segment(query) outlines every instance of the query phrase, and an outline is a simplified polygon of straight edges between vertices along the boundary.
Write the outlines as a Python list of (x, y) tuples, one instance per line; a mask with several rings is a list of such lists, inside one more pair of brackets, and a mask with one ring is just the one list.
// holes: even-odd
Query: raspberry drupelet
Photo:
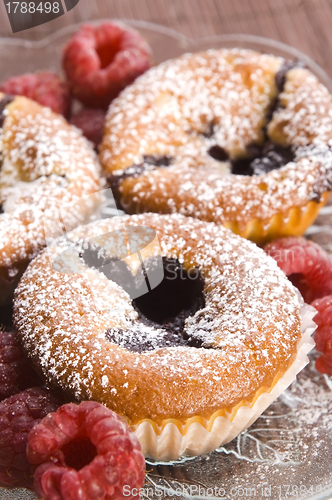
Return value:
[(126, 498), (138, 498), (140, 487), (144, 484), (145, 472), (145, 462), (138, 440), (119, 416), (99, 403), (91, 401), (87, 401), (79, 404), (70, 403), (62, 406), (54, 413), (50, 414), (31, 430), (29, 435), (27, 451), (29, 461), (33, 464), (39, 465), (35, 473), (35, 489), (42, 498), (49, 500), (114, 500)]
[(18, 343), (14, 331), (0, 330), (0, 401), (21, 391), (27, 388), (42, 385), (42, 381), (32, 367), (24, 355)]
[(307, 240), (304, 238), (290, 237), (276, 240), (264, 247), (265, 251), (276, 260), (279, 266), (286, 274), (293, 283), (300, 291), (305, 301), (313, 306), (318, 311), (314, 319), (317, 325), (317, 329), (314, 336), (316, 344), (316, 349), (323, 354), (316, 361), (315, 366), (319, 372), (332, 376), (332, 261), (329, 255), (317, 244)]
[(319, 372), (332, 376), (332, 295), (328, 295), (320, 299), (316, 299), (312, 304), (318, 312), (314, 319), (317, 325), (317, 329), (315, 335), (316, 348), (318, 351), (323, 353), (316, 361), (316, 367)]
[(119, 93), (138, 76), (145, 72), (150, 66), (151, 52), (147, 43), (138, 32), (122, 25), (110, 22), (106, 22), (98, 26), (83, 25), (74, 35), (65, 48), (63, 55), (63, 66), (73, 95), (89, 107), (106, 108)]
[(95, 148), (97, 148), (101, 142), (103, 136), (104, 130), (106, 112), (101, 109), (83, 109), (71, 117), (70, 124), (80, 129), (85, 137), (94, 144)]
[(0, 84), (0, 91), (8, 94), (24, 96), (33, 100), (44, 106), (51, 108), (55, 112), (64, 116), (68, 117), (70, 111), (71, 99), (69, 91), (65, 82), (60, 79), (57, 75), (51, 72), (44, 71), (30, 74), (25, 74), (18, 76), (12, 77)]
[(28, 435), (32, 427), (36, 424), (50, 412), (55, 411), (64, 402), (59, 395), (42, 387), (36, 387), (27, 389), (20, 393), (3, 400), (0, 404), (0, 484), (8, 486), (24, 487), (33, 489), (33, 476), (35, 467), (28, 462), (26, 450)]
[(302, 237), (286, 237), (274, 241), (268, 244), (264, 248), (265, 252), (275, 259), (280, 267), (300, 291), (305, 301), (310, 304), (313, 300), (332, 294), (332, 261), (328, 254), (317, 244)]

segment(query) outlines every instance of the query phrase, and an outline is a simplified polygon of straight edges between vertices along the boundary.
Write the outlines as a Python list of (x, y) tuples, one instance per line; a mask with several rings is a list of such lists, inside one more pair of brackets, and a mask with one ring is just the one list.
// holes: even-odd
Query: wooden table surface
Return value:
[(268, 37), (282, 41), (301, 50), (310, 56), (328, 72), (332, 78), (332, 58), (330, 54), (332, 47), (332, 0), (80, 0), (79, 4), (70, 12), (63, 16), (44, 25), (13, 35), (6, 15), (4, 3), (0, 0), (0, 36), (13, 36), (34, 39), (39, 39), (67, 24), (101, 18), (115, 18), (143, 20), (161, 24), (179, 31), (188, 37), (197, 38), (226, 33), (248, 33)]

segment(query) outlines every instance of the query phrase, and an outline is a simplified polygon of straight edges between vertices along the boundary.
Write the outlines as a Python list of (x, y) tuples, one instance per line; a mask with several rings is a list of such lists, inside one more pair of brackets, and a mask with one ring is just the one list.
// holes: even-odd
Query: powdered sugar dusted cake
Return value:
[(94, 201), (86, 199), (83, 204), (79, 202), (80, 198), (100, 190), (100, 177), (98, 164), (93, 152), (83, 138), (60, 116), (24, 97), (5, 96), (0, 93), (1, 121), (1, 142), (0, 149), (2, 162), (0, 184), (0, 199), (2, 210), (0, 217), (0, 278), (2, 282), (2, 299), (11, 298), (15, 284), (30, 260), (46, 245), (45, 233), (53, 237), (62, 234), (63, 228), (70, 229), (84, 222), (94, 208)]
[(150, 212), (171, 213), (175, 212), (224, 225), (241, 235), (259, 242), (282, 235), (301, 234), (313, 221), (332, 188), (332, 155), (330, 148), (332, 137), (332, 99), (328, 91), (309, 70), (281, 58), (242, 49), (220, 49), (202, 53), (185, 55), (150, 70), (129, 87), (111, 104), (106, 123), (106, 132), (101, 148), (100, 159), (122, 207), (130, 213)]
[[(69, 234), (69, 241), (60, 240), (30, 263), (15, 293), (14, 318), (18, 335), (33, 362), (49, 383), (56, 384), (79, 399), (96, 399), (127, 418), (133, 428), (148, 420), (163, 428), (170, 419), (177, 420), (181, 428), (197, 418), (201, 422), (213, 420), (218, 416), (226, 417), (243, 405), (251, 407), (261, 392), (269, 392), (293, 365), (298, 353), (303, 331), (302, 303), (297, 292), (274, 261), (256, 246), (222, 227), (176, 214), (172, 216), (146, 215), (117, 217), (78, 228)], [(123, 248), (134, 242), (137, 250), (123, 256)], [(159, 260), (163, 272), (160, 281), (154, 281)], [(147, 228), (155, 230), (155, 236), (147, 238)]]

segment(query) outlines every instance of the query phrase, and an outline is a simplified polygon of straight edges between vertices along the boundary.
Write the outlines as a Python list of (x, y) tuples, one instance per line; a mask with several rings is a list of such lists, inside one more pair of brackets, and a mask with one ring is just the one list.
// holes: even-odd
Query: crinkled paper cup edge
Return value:
[(270, 390), (259, 395), (252, 406), (245, 405), (238, 406), (235, 413), (215, 417), (216, 413), (208, 420), (197, 415), (197, 421), (191, 417), (189, 425), (184, 425), (179, 421), (168, 422), (163, 426), (152, 425), (151, 421), (145, 420), (133, 428), (134, 432), (141, 444), (144, 455), (157, 460), (175, 460), (184, 455), (193, 456), (204, 454), (214, 450), (232, 440), (241, 432), (248, 428), (281, 393), (295, 380), (297, 375), (309, 362), (307, 354), (311, 351), (315, 344), (311, 336), (317, 327), (313, 321), (316, 311), (313, 307), (303, 303), (301, 309), (301, 338), (299, 339), (296, 357), (291, 365)]

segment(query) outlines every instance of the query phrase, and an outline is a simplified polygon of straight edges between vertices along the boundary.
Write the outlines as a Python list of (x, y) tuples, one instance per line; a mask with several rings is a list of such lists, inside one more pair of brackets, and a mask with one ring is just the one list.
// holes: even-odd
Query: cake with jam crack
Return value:
[(29, 99), (23, 97), (0, 94), (0, 148), (1, 162), (0, 195), (1, 210), (0, 217), (0, 281), (1, 285), (0, 302), (12, 299), (13, 291), (21, 275), (28, 263), (46, 244), (47, 235), (54, 237), (59, 236), (65, 229), (69, 230), (85, 222), (94, 210), (98, 201), (98, 196), (87, 198), (100, 189), (100, 168), (93, 152), (84, 138), (59, 115)]
[(287, 61), (282, 58), (242, 49), (222, 49), (187, 55), (166, 62), (150, 70), (129, 87), (111, 104), (106, 121), (106, 130), (101, 147), (100, 159), (121, 207), (129, 213), (155, 212), (162, 213), (178, 213), (223, 225), (240, 235), (259, 243), (284, 235), (301, 235), (314, 220), (332, 189), (332, 98), (328, 91), (311, 72), (298, 62)]
[(307, 362), (306, 353), (313, 347), (310, 335), (314, 329), (312, 318), (316, 311), (304, 304), (299, 294), (272, 258), (254, 244), (221, 226), (180, 215), (143, 214), (102, 220), (77, 228), (44, 251), (29, 265), (16, 290), (14, 304), (14, 321), (18, 337), (34, 365), (48, 383), (57, 385), (78, 399), (91, 399), (99, 401), (126, 418), (140, 440), (144, 453), (155, 458), (174, 459), (183, 454), (195, 455), (207, 452), (232, 439), (255, 420), (260, 414), (292, 381)]

